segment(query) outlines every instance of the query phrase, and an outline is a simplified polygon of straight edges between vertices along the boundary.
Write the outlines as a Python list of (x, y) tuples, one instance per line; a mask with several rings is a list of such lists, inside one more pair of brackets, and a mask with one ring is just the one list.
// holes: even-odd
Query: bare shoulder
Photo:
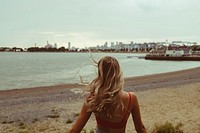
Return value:
[(134, 107), (137, 106), (138, 106), (138, 100), (137, 95), (133, 92), (129, 92), (131, 96), (131, 102)]
[(137, 97), (135, 93), (133, 92), (128, 92), (131, 96), (133, 100), (136, 99), (137, 99)]
[(127, 100), (129, 99), (129, 93), (131, 96), (131, 100), (133, 104), (136, 100), (137, 102), (137, 97), (135, 93), (133, 92), (128, 92), (124, 91), (124, 95)]
[(129, 93), (131, 96), (131, 102), (130, 111), (133, 111), (139, 107), (138, 102), (138, 100), (136, 94), (133, 92), (126, 92)]

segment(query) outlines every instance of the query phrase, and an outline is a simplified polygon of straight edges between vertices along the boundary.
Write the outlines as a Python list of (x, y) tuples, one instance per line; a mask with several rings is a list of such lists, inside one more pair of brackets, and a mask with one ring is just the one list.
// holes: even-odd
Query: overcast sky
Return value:
[(67, 43), (69, 42), (76, 47), (83, 47), (100, 45), (107, 41), (107, 43), (121, 41), (127, 43), (131, 41), (136, 42), (167, 41), (167, 39), (170, 41), (176, 40), (189, 41), (195, 41), (200, 43), (200, 0), (0, 0), (0, 47), (6, 46), (11, 47), (15, 46), (20, 47), (29, 47), (34, 46), (35, 42), (40, 47), (44, 46), (48, 40), (51, 44), (57, 43), (58, 47), (63, 46), (67, 47)]

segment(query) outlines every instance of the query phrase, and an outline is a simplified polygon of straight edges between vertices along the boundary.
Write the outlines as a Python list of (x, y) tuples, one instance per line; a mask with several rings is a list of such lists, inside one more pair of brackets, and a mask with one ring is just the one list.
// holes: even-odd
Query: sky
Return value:
[(173, 41), (190, 41), (200, 43), (200, 0), (0, 0), (0, 47), (21, 47), (26, 48), (34, 46), (42, 47), (46, 45), (47, 41), (52, 44), (57, 43), (58, 47), (64, 46), (67, 47), (69, 41), (73, 47), (83, 48), (91, 46), (102, 45), (106, 42), (119, 42), (130, 43), (131, 41), (136, 42), (144, 42)]

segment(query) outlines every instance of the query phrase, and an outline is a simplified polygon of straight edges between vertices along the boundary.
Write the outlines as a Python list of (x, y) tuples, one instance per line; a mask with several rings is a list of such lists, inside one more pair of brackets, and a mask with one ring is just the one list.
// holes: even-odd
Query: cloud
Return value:
[(58, 37), (64, 37), (69, 35), (66, 34), (56, 34), (53, 36)]
[(99, 37), (97, 33), (93, 32), (71, 32), (70, 34), (69, 32), (67, 36), (71, 39), (70, 40), (76, 43), (82, 44), (86, 44), (91, 43), (99, 42)]
[(136, 7), (141, 10), (147, 13), (149, 13), (154, 11), (159, 14), (163, 12), (164, 11), (171, 12), (171, 11), (175, 13), (177, 13), (174, 11), (181, 11), (190, 10), (195, 8), (199, 8), (200, 7), (199, 0), (135, 0)]
[(43, 32), (39, 32), (39, 34), (48, 35), (52, 35), (56, 33), (57, 32), (50, 31), (47, 31)]
[[(58, 43), (61, 42), (63, 43), (70, 42), (78, 44), (101, 44), (106, 41), (110, 42), (123, 41), (147, 40), (172, 37), (175, 36), (183, 36), (182, 40), (188, 36), (195, 36), (190, 39), (199, 41), (199, 37), (194, 37), (200, 34), (198, 27), (200, 22), (199, 11), (200, 13), (200, 4), (199, 0), (99, 0), (62, 0), (54, 1), (42, 0), (38, 8), (38, 1), (31, 0), (27, 2), (24, 0), (19, 3), (7, 2), (3, 4), (2, 8), (0, 8), (0, 13), (3, 17), (0, 22), (1, 28), (0, 32), (1, 42), (11, 44), (14, 42), (21, 43), (27, 43), (32, 44), (36, 42), (43, 45), (46, 41)], [(59, 7), (60, 8), (55, 8), (55, 4)], [(38, 10), (35, 10), (36, 6)], [(20, 16), (18, 17), (12, 17), (14, 16)], [(45, 4), (48, 3), (48, 6)]]

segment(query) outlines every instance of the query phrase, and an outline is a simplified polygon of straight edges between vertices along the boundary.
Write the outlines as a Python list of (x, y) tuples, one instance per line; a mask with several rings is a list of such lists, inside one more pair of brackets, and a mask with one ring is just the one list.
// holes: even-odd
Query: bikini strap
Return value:
[(129, 102), (126, 113), (121, 123), (125, 122), (126, 121), (128, 117), (130, 112), (130, 108), (132, 99), (132, 96), (130, 92), (128, 92), (129, 96)]

